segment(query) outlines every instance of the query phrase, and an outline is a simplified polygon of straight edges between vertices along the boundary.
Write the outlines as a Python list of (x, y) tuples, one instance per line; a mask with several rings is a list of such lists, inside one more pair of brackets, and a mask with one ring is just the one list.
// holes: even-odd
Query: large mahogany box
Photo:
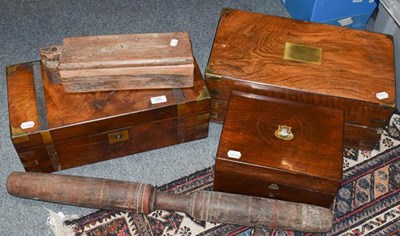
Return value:
[(233, 91), (230, 99), (218, 149), (215, 169), (214, 190), (224, 192), (274, 198), (295, 202), (299, 202), (327, 207), (331, 205), (339, 188), (342, 179), (343, 123), (343, 110), (330, 108), (237, 91)]
[(377, 142), (381, 133), (395, 109), (395, 88), (393, 46), (392, 37), (386, 35), (341, 27), (308, 22), (249, 12), (236, 10), (225, 9), (222, 13), (215, 37), (206, 72), (206, 84), (211, 94), (211, 119), (215, 122), (222, 122), (231, 90), (240, 90), (289, 100), (341, 109), (345, 112), (344, 144), (348, 147), (371, 149)]
[(9, 118), (12, 141), (24, 166), (27, 171), (51, 172), (114, 158), (207, 137), (208, 133), (210, 97), (197, 66), (194, 73), (194, 87), (181, 89), (128, 90), (120, 91), (66, 94), (62, 86), (50, 83), (40, 62), (34, 62), (7, 66), (7, 75)]

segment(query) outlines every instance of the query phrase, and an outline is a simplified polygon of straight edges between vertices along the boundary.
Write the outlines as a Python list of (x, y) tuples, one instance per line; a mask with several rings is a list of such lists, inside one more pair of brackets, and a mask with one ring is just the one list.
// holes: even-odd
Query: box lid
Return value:
[(243, 11), (227, 9), (223, 11), (216, 34), (207, 70), (207, 78), (224, 78), (236, 81), (244, 81), (256, 84), (266, 84), (273, 86), (324, 95), (344, 98), (393, 107), (395, 103), (395, 87), (393, 41), (391, 37), (386, 35), (341, 27), (295, 20), (291, 19)]
[(34, 62), (7, 66), (7, 80), (9, 113), (10, 117), (11, 136), (12, 140), (31, 135), (39, 135), (38, 143), (32, 139), (25, 145), (36, 145), (41, 144), (40, 134), (44, 131), (50, 131), (54, 142), (80, 136), (85, 136), (102, 132), (175, 117), (184, 116), (198, 112), (209, 111), (209, 94), (197, 65), (195, 69), (194, 78), (194, 86), (190, 88), (160, 89), (133, 91), (128, 90), (105, 92), (81, 93), (67, 94), (61, 84), (51, 84), (39, 61)]
[(343, 126), (343, 110), (322, 107), (242, 92), (233, 91), (230, 98), (217, 154), (218, 160), (239, 163), (259, 168), (261, 172), (265, 169), (271, 169), (275, 171), (292, 173), (294, 175), (312, 177), (340, 183), (342, 175)]
[(172, 33), (159, 33), (137, 34), (105, 35), (64, 38), (63, 42), (59, 68), (61, 70), (92, 69), (148, 66), (165, 65), (171, 65), (194, 64), (189, 33), (185, 32), (174, 32)]

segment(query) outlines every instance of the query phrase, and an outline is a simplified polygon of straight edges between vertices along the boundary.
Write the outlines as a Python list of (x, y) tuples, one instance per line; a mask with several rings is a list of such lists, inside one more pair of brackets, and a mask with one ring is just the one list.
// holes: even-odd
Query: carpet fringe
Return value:
[(47, 219), (47, 224), (49, 225), (55, 236), (75, 236), (75, 234), (72, 228), (73, 227), (68, 226), (64, 224), (65, 221), (78, 219), (80, 217), (77, 215), (65, 215), (61, 212), (55, 213), (55, 212), (51, 210), (46, 208), (46, 209), (49, 213), (49, 217)]

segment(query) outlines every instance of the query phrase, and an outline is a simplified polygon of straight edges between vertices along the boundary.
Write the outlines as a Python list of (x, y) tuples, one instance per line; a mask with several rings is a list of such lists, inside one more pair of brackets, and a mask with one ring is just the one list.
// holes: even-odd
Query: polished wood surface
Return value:
[[(236, 10), (227, 10), (222, 13), (209, 61), (209, 70), (216, 75), (259, 83), (264, 83), (286, 88), (308, 91), (319, 94), (330, 95), (389, 106), (394, 104), (395, 98), (394, 61), (393, 42), (391, 36), (348, 28), (308, 22)], [(286, 42), (301, 44), (322, 49), (322, 61), (321, 65), (291, 61), (283, 59)], [(389, 99), (380, 100), (375, 97), (377, 92), (388, 92)]]
[[(195, 83), (193, 88), (132, 91), (127, 90), (123, 91), (84, 93), (69, 94), (65, 92), (62, 85), (50, 83), (42, 67), (45, 99), (46, 103), (48, 129), (52, 143), (57, 151), (61, 168), (68, 168), (130, 154), (206, 137), (208, 133), (209, 112), (210, 100), (206, 86), (198, 69), (195, 72)], [(43, 137), (44, 130), (40, 129), (33, 79), (32, 62), (17, 65), (9, 66), (7, 70), (7, 80), (11, 138), (27, 170), (50, 172), (51, 168)], [(122, 129), (129, 130), (130, 140), (109, 145), (107, 134)], [(165, 96), (165, 102), (153, 104), (151, 98)], [(34, 121), (34, 127), (22, 129), (21, 124), (28, 121)]]
[[(391, 37), (386, 35), (341, 27), (326, 25), (243, 11), (227, 9), (222, 12), (206, 71), (206, 83), (209, 89), (212, 99), (227, 102), (231, 91), (238, 90), (323, 106), (341, 109), (345, 111), (345, 124), (349, 125), (381, 129), (386, 125), (395, 109), (395, 89), (393, 47), (393, 41)], [(322, 49), (321, 64), (294, 61), (285, 59), (286, 43), (294, 43), (310, 47)], [(364, 142), (358, 146), (357, 141), (365, 137), (352, 135), (345, 137), (348, 145), (370, 149), (372, 141)], [(223, 116), (223, 109), (212, 107), (211, 113), (214, 121), (221, 121)], [(383, 92), (387, 93), (388, 98), (378, 99), (377, 94)]]
[[(288, 172), (273, 168), (259, 167), (241, 163), (236, 163), (217, 159), (214, 186), (215, 190), (229, 193), (240, 194), (283, 200), (293, 202), (298, 202), (325, 207), (329, 208), (332, 204), (337, 192), (340, 183), (307, 176), (301, 176)], [(277, 186), (277, 189), (270, 187)], [(318, 188), (315, 184), (319, 184)]]
[[(277, 184), (280, 189), (277, 193), (272, 193), (274, 197), (282, 196), (285, 200), (302, 201), (312, 204), (327, 206), (331, 204), (340, 184), (342, 178), (343, 122), (343, 111), (341, 110), (306, 104), (242, 92), (234, 91), (230, 97), (220, 142), (218, 148), (215, 181), (215, 188), (219, 191), (233, 191), (237, 193), (268, 197), (270, 194), (268, 184)], [(294, 137), (290, 140), (279, 139), (275, 134), (278, 127), (284, 125), (290, 127)], [(302, 189), (308, 197), (297, 197), (296, 189)], [(240, 152), (241, 158), (235, 158), (229, 155), (229, 151)], [(244, 176), (241, 182), (240, 176)]]
[[(345, 123), (378, 128), (382, 128), (388, 123), (390, 118), (393, 113), (395, 108), (390, 106), (384, 106), (363, 101), (345, 99), (332, 95), (323, 95), (306, 91), (285, 88), (264, 84), (252, 84), (247, 81), (230, 79), (221, 79), (219, 80), (207, 79), (206, 83), (212, 99), (228, 102), (230, 93), (233, 90), (237, 90), (289, 100), (296, 101), (303, 103), (313, 104), (328, 107), (342, 109), (345, 113)], [(212, 110), (221, 114), (222, 110)]]
[[(365, 126), (354, 124), (345, 123), (344, 130), (344, 146), (349, 148), (353, 148), (372, 149), (379, 141), (380, 136), (384, 129)], [(211, 99), (210, 116), (213, 123), (223, 124), (226, 112), (228, 102), (223, 100)], [(385, 115), (389, 118), (389, 113)], [(274, 95), (274, 97), (279, 97), (281, 96)], [(385, 120), (387, 118), (382, 116)], [(262, 91), (261, 94), (266, 91)], [(379, 110), (375, 112), (380, 112)]]
[[(155, 149), (208, 137), (208, 112), (197, 113), (179, 118), (173, 118), (125, 127), (122, 129), (111, 130), (88, 136), (84, 136), (55, 142), (54, 146), (59, 157), (59, 163), (62, 169), (66, 169), (121, 157), (130, 154), (153, 150)], [(30, 143), (20, 143), (15, 145), (23, 165), (27, 171), (46, 172), (50, 172), (54, 171), (52, 164), (49, 159), (47, 151), (44, 145), (22, 147), (22, 144), (27, 145)], [(127, 130), (130, 139), (115, 143), (110, 143), (108, 136), (111, 133)], [(43, 143), (39, 133), (36, 140)], [(36, 136), (34, 133), (28, 137)]]

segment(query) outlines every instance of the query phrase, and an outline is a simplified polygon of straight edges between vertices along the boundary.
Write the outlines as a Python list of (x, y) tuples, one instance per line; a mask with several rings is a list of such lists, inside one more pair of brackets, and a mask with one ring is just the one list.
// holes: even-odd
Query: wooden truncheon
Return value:
[(234, 89), (268, 96), (344, 110), (344, 144), (348, 147), (372, 149), (378, 140), (395, 109), (395, 88), (393, 42), (391, 36), (346, 28), (302, 21), (237, 10), (225, 9), (222, 13), (215, 37), (206, 72), (206, 83), (211, 95), (211, 121), (222, 123), (226, 112), (226, 108), (230, 93)]
[(193, 75), (195, 64), (193, 56), (189, 33), (185, 32), (167, 33), (130, 34), (112, 35), (86, 36), (67, 38), (63, 39), (62, 45), (55, 45), (41, 48), (39, 51), (49, 79), (52, 83), (62, 83), (66, 92), (70, 93), (135, 89), (174, 88), (193, 87)]
[(157, 210), (168, 210), (184, 212), (197, 220), (254, 226), (267, 226), (265, 227), (310, 232), (328, 232), (332, 226), (333, 215), (330, 209), (311, 205), (288, 202), (271, 199), (209, 191), (199, 191), (189, 194), (173, 194), (155, 191), (155, 187), (149, 184), (116, 180), (54, 174), (15, 172), (9, 175), (6, 185), (8, 193), (15, 196), (45, 201), (88, 207), (147, 214)]
[(26, 171), (49, 172), (70, 168), (176, 144), (207, 137), (208, 133), (210, 98), (199, 69), (195, 66), (194, 81), (194, 87), (181, 89), (129, 90), (105, 92), (83, 93), (66, 93), (62, 85), (50, 83), (44, 69), (39, 61), (7, 66), (7, 76), (9, 117), (12, 141)]

